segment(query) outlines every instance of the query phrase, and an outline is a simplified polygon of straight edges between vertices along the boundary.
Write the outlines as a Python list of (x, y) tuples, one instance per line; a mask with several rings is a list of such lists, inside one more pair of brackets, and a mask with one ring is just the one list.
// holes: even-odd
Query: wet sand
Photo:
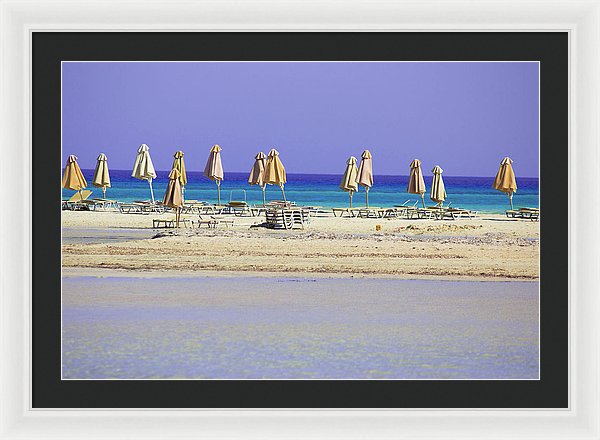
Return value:
[(280, 231), (257, 227), (261, 220), (257, 218), (229, 216), (235, 220), (234, 227), (227, 229), (207, 229), (151, 230), (152, 218), (169, 218), (174, 214), (152, 215), (127, 215), (109, 212), (63, 212), (63, 267), (79, 269), (84, 275), (88, 270), (107, 269), (136, 272), (164, 272), (176, 277), (186, 273), (237, 272), (250, 276), (267, 272), (274, 273), (321, 274), (366, 277), (383, 277), (403, 279), (425, 278), (536, 281), (539, 276), (539, 223), (523, 220), (510, 220), (498, 215), (484, 215), (480, 218), (451, 221), (393, 219), (369, 219), (318, 217), (304, 230)]
[(63, 378), (174, 378), (261, 379), (537, 379), (539, 366), (538, 335), (538, 282), (478, 282), (306, 277), (215, 277), (197, 276), (193, 278), (132, 277), (125, 274), (119, 277), (64, 277), (63, 282)]

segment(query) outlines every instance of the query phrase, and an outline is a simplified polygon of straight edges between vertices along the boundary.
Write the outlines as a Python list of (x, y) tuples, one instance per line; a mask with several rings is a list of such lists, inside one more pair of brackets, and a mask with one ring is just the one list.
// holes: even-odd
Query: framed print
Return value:
[[(23, 62), (2, 68), (4, 157), (20, 157), (2, 165), (4, 188), (28, 188), (29, 206), (11, 189), (7, 206), (28, 208), (3, 212), (3, 329), (4, 387), (2, 428), (8, 438), (89, 435), (101, 438), (162, 436), (262, 437), (482, 437), (491, 428), (499, 438), (558, 437), (598, 438), (598, 330), (593, 317), (598, 311), (596, 204), (588, 202), (597, 163), (597, 51), (594, 46), (599, 5), (592, 1), (567, 8), (529, 3), (515, 9), (490, 2), (469, 11), (481, 21), (463, 23), (457, 13), (464, 5), (437, 4), (436, 13), (412, 4), (349, 4), (345, 23), (326, 5), (274, 7), (266, 23), (220, 4), (199, 1), (176, 9), (164, 3), (139, 15), (138, 5), (89, 3), (89, 11), (77, 6), (64, 11), (66, 23), (54, 24), (46, 5), (3, 3), (3, 55)], [(287, 14), (305, 11), (306, 22)], [(66, 419), (76, 428), (65, 435)]]
[[(547, 267), (566, 266), (565, 241), (555, 232), (541, 259), (542, 223), (557, 232), (567, 216), (539, 220), (545, 196), (561, 197), (559, 187), (540, 192), (540, 182), (568, 158), (560, 140), (567, 137), (567, 33), (472, 33), (192, 33), (82, 34), (33, 33), (34, 72), (34, 138), (47, 140), (38, 153), (34, 139), (34, 188), (46, 179), (47, 163), (62, 163), (62, 210), (55, 210), (60, 228), (52, 232), (50, 216), (34, 216), (34, 323), (34, 407), (108, 406), (119, 394), (122, 407), (141, 406), (134, 400), (145, 390), (168, 387), (176, 394), (143, 399), (143, 405), (190, 407), (311, 407), (317, 404), (326, 407), (567, 407), (566, 289), (542, 303), (539, 296), (551, 286), (566, 286), (567, 272)], [(37, 110), (61, 104), (60, 125), (55, 117), (37, 118)], [(463, 402), (445, 400), (449, 389), (463, 389)], [(540, 124), (540, 95), (548, 99), (546, 124)], [(47, 359), (39, 347), (61, 346), (60, 352)], [(267, 47), (274, 37), (286, 48), (283, 52)], [(81, 390), (64, 402), (63, 387)], [(487, 47), (503, 43), (503, 52), (490, 55)], [(190, 402), (184, 402), (183, 389), (196, 389)], [(63, 295), (39, 294), (38, 284)], [(109, 401), (90, 390), (101, 384)], [(394, 47), (413, 47), (399, 55), (389, 55)], [(195, 47), (216, 48), (200, 57)], [(68, 49), (73, 38), (86, 47)], [(156, 48), (179, 47), (177, 55)], [(60, 364), (54, 380), (48, 366)], [(60, 237), (62, 254), (51, 247)], [(51, 138), (60, 142), (61, 148), (50, 147)], [(350, 148), (357, 138), (367, 143)], [(61, 265), (61, 275), (48, 270)]]

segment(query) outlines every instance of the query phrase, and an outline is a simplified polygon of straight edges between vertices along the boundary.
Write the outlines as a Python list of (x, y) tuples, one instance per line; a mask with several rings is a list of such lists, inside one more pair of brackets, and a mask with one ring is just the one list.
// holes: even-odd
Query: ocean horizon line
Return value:
[[(338, 173), (321, 173), (299, 172), (286, 172), (286, 175), (291, 176), (305, 175), (318, 176), (343, 176), (344, 172)], [(485, 179), (490, 178), (494, 180), (495, 176), (475, 176), (459, 175), (443, 174), (443, 177), (462, 178), (468, 178)], [(404, 177), (408, 178), (409, 174), (378, 174), (374, 173), (374, 176), (385, 177)], [(224, 174), (234, 174), (249, 175), (251, 171), (225, 171)], [(517, 176), (517, 179), (539, 179), (539, 176)], [(109, 169), (109, 171), (122, 172), (131, 172), (131, 169), (116, 169)], [(170, 173), (171, 169), (165, 170), (160, 170), (156, 169), (156, 172), (166, 174)], [(187, 173), (203, 173), (203, 170), (186, 170)], [(80, 168), (84, 171), (89, 171), (94, 172), (95, 168)], [(431, 176), (433, 175), (424, 173), (424, 176)]]

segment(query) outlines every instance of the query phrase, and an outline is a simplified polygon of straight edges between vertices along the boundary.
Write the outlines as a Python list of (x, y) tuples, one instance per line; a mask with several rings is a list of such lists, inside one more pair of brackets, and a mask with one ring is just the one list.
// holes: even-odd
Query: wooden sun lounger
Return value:
[(265, 213), (267, 209), (263, 206), (250, 206), (249, 209), (252, 217), (255, 217), (260, 216), (260, 215)]
[(209, 215), (222, 214), (223, 212), (227, 207), (228, 206), (220, 205), (204, 205), (198, 207), (198, 214), (201, 215)]
[(92, 198), (94, 199), (89, 199), (90, 204), (92, 205), (92, 209), (95, 210), (99, 208), (103, 209), (101, 210), (105, 210), (108, 208), (116, 208), (117, 206), (117, 202), (118, 201), (114, 200), (99, 198)]
[(358, 212), (355, 208), (343, 207), (345, 208), (332, 208), (333, 216), (336, 217), (343, 217), (345, 213), (346, 214), (350, 217), (355, 217)]
[(68, 200), (63, 200), (61, 203), (61, 209), (72, 210), (89, 210), (89, 206), (86, 202), (90, 195), (92, 194), (92, 190), (82, 190), (81, 193), (77, 192), (71, 196)]
[(436, 213), (436, 219), (444, 219), (446, 218), (454, 220), (458, 218), (467, 218), (471, 219), (477, 217), (478, 213), (477, 211), (473, 211), (459, 208), (448, 208), (446, 209), (442, 209)]
[[(170, 219), (153, 219), (153, 229), (166, 228), (175, 228), (177, 224), (175, 217)], [(187, 228), (189, 224), (192, 228), (194, 225), (194, 220), (186, 218), (181, 218), (179, 224)]]
[(236, 216), (242, 216), (247, 215), (253, 216), (253, 213), (250, 207), (246, 202), (242, 201), (230, 201), (227, 207), (228, 211)]
[(199, 213), (199, 209), (207, 205), (206, 202), (199, 201), (195, 200), (185, 200), (181, 212), (183, 214), (195, 213)]
[(365, 218), (381, 218), (392, 208), (369, 207), (358, 208), (358, 217)]
[(519, 218), (528, 219), (532, 221), (539, 221), (539, 208), (521, 208), (517, 210), (507, 210), (505, 215), (509, 218)]
[(435, 210), (430, 208), (410, 208), (406, 210), (406, 219), (413, 219), (415, 218), (419, 219), (430, 219), (435, 218), (436, 214)]
[(199, 214), (199, 220), (195, 221), (197, 222), (199, 228), (200, 227), (205, 224), (209, 228), (216, 228), (220, 225), (224, 225), (225, 227), (234, 226), (234, 219), (227, 219), (219, 217), (212, 216), (212, 215), (208, 218), (204, 218)]
[(120, 213), (125, 214), (148, 214), (149, 212), (143, 210), (143, 206), (141, 204), (137, 203), (119, 203), (118, 202), (117, 207)]

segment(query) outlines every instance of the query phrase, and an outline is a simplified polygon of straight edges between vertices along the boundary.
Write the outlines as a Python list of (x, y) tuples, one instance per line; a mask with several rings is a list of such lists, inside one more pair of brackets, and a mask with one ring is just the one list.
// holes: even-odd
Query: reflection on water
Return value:
[(392, 378), (396, 379), (433, 378), (537, 378), (539, 363), (538, 338), (538, 282), (462, 282), (349, 279), (219, 278), (96, 278), (78, 277), (63, 279), (63, 378)]
[(135, 229), (123, 228), (62, 228), (62, 244), (90, 244), (113, 243), (152, 238), (156, 232), (151, 229), (143, 229), (139, 228)]

